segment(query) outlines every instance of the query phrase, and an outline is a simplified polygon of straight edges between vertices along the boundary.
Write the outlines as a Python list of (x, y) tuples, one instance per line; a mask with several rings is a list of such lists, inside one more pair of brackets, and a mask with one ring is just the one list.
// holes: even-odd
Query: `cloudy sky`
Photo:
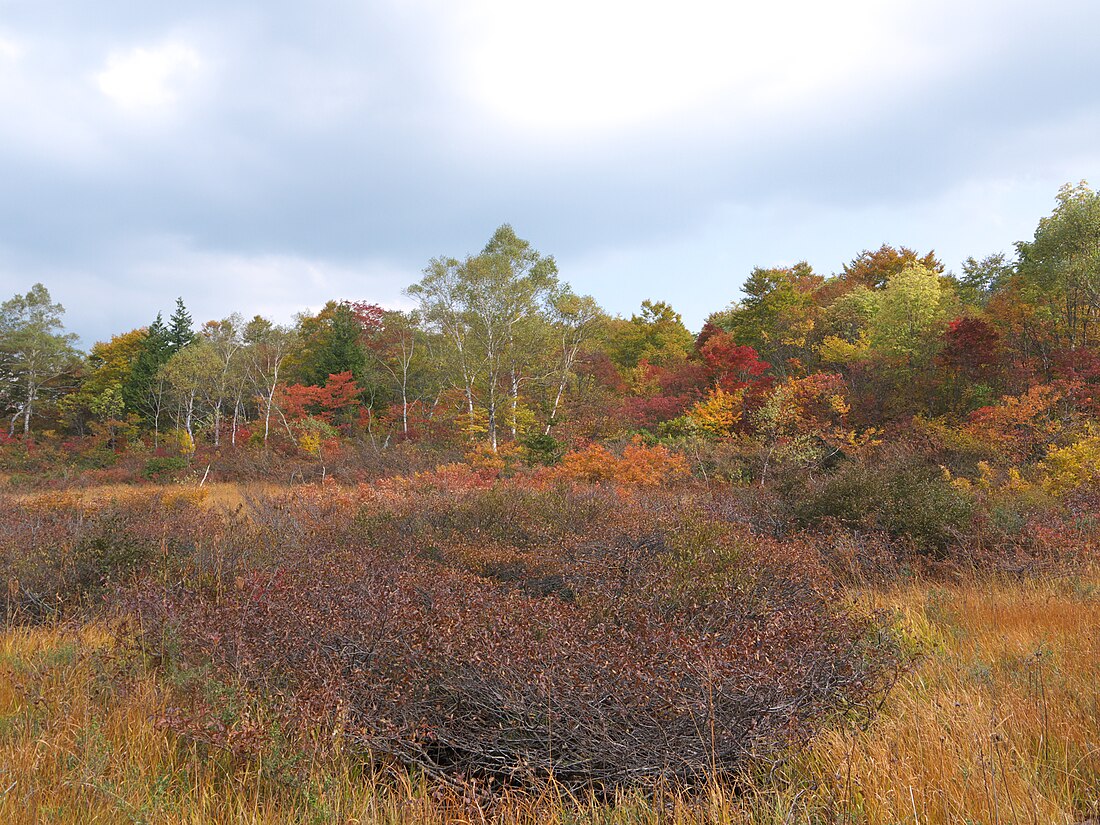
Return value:
[(1062, 183), (1086, 178), (1100, 184), (1100, 4), (1092, 0), (832, 0), (773, 0), (769, 3), (473, 0), (191, 2), (0, 0), (0, 299), (45, 282), (85, 345), (144, 324), (181, 294), (198, 322), (238, 311), (282, 320), (334, 297), (405, 306), (402, 293), (433, 256), (475, 253), (502, 222), (557, 259), (563, 277), (613, 312), (629, 315), (645, 297), (669, 300), (696, 329), (707, 313), (732, 301), (751, 268), (806, 260), (824, 274), (883, 242), (937, 251), (950, 269), (1029, 237)]

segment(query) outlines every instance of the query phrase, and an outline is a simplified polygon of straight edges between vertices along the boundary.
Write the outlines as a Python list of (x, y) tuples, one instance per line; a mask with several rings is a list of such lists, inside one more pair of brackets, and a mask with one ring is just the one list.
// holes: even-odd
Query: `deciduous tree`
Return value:
[(32, 419), (43, 401), (60, 394), (59, 379), (74, 372), (79, 362), (79, 356), (74, 346), (76, 335), (63, 333), (63, 305), (53, 302), (45, 286), (38, 282), (25, 294), (17, 295), (0, 305), (0, 396), (10, 417), (9, 435), (13, 435), (20, 421), (24, 438), (30, 435)]

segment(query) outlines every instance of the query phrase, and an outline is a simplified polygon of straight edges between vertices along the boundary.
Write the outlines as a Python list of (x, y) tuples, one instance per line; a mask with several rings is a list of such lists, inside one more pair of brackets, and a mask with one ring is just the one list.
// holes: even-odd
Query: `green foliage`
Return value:
[(1083, 181), (1075, 186), (1066, 183), (1057, 195), (1058, 205), (1050, 216), (1041, 219), (1032, 241), (1017, 244), (1019, 259), (1018, 274), (1028, 300), (1045, 308), (1055, 320), (1056, 333), (1062, 344), (1071, 348), (1090, 345), (1100, 341), (1100, 233), (1100, 196)]
[(878, 310), (880, 293), (863, 286), (857, 286), (837, 298), (823, 311), (822, 332), (824, 336), (833, 336), (850, 343), (856, 343), (865, 335)]
[(171, 356), (173, 351), (161, 314), (159, 312), (156, 318), (146, 331), (128, 374), (122, 384), (122, 395), (127, 411), (136, 414), (149, 425), (154, 425), (160, 413), (161, 395), (158, 378), (161, 369)]
[(291, 372), (297, 383), (313, 386), (323, 386), (329, 375), (350, 372), (358, 383), (365, 378), (367, 367), (367, 357), (361, 342), (364, 330), (351, 305), (346, 302), (329, 301), (316, 315), (301, 315), (298, 320), (297, 335), (298, 341), (291, 365)]
[(142, 476), (149, 480), (164, 481), (173, 479), (189, 468), (188, 458), (184, 456), (161, 456), (151, 458), (147, 460), (142, 470)]
[(520, 440), (525, 459), (529, 464), (550, 466), (557, 463), (565, 452), (565, 446), (551, 435), (543, 433), (532, 433)]
[(947, 480), (941, 468), (927, 464), (916, 458), (904, 455), (895, 457), (879, 456), (873, 460), (847, 462), (834, 473), (814, 484), (798, 488), (794, 513), (797, 524), (811, 526), (831, 521), (851, 527), (870, 527), (883, 530), (895, 537), (911, 541), (919, 551), (938, 556), (944, 555), (966, 534), (972, 510), (971, 499)]
[(179, 352), (191, 344), (195, 339), (195, 334), (192, 327), (192, 317), (187, 311), (182, 299), (177, 297), (175, 310), (170, 318), (166, 331), (166, 339), (171, 353)]
[(681, 316), (667, 302), (646, 300), (642, 302), (640, 313), (633, 315), (629, 321), (618, 320), (610, 323), (607, 331), (609, 353), (613, 361), (623, 368), (633, 368), (643, 361), (658, 365), (664, 365), (681, 361), (690, 353), (695, 339), (683, 324)]
[(973, 306), (984, 307), (988, 302), (990, 297), (1005, 285), (1015, 269), (1002, 252), (987, 256), (980, 261), (970, 256), (962, 264), (963, 276), (959, 279), (958, 292), (964, 302)]
[(431, 261), (421, 280), (406, 290), (419, 304), (421, 317), (440, 340), (445, 370), (453, 386), (460, 387), (464, 396), (467, 433), (482, 431), (478, 409), (484, 410), (486, 439), (495, 451), (502, 430), (507, 427), (518, 436), (520, 395), (525, 384), (533, 383), (537, 367), (546, 359), (539, 350), (547, 347), (556, 298), (561, 294), (554, 257), (542, 255), (505, 224), (497, 229), (480, 254), (464, 259), (438, 258)]
[(9, 435), (14, 433), (20, 420), (22, 433), (25, 438), (30, 434), (32, 420), (43, 404), (61, 395), (66, 388), (62, 378), (74, 372), (79, 362), (74, 345), (75, 335), (61, 332), (64, 309), (60, 303), (54, 303), (48, 291), (41, 283), (37, 283), (24, 295), (17, 295), (0, 305), (0, 412), (10, 417)]
[(950, 318), (950, 296), (936, 272), (923, 266), (908, 265), (889, 280), (879, 297), (876, 311), (870, 321), (869, 329), (871, 343), (874, 349), (889, 358), (898, 360), (908, 365), (927, 364), (935, 353), (939, 340)]
[(786, 376), (791, 359), (804, 360), (808, 338), (816, 326), (817, 307), (814, 301), (814, 293), (824, 282), (807, 263), (801, 262), (793, 267), (777, 269), (755, 268), (742, 288), (746, 296), (730, 309), (711, 317), (712, 323), (729, 333), (737, 344), (752, 347), (782, 376)]

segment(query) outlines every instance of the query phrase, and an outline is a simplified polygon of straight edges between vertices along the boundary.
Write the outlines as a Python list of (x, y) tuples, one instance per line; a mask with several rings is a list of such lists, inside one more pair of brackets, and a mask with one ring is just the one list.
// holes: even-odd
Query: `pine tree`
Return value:
[(171, 355), (189, 345), (194, 339), (195, 335), (192, 328), (192, 317), (187, 311), (181, 297), (176, 299), (176, 308), (169, 321), (169, 325), (167, 329), (167, 340)]
[(135, 413), (148, 423), (155, 424), (155, 420), (159, 413), (158, 394), (156, 390), (159, 371), (172, 355), (173, 351), (169, 338), (169, 331), (165, 326), (161, 312), (148, 329), (130, 373), (123, 384), (122, 395), (126, 410), (131, 413)]

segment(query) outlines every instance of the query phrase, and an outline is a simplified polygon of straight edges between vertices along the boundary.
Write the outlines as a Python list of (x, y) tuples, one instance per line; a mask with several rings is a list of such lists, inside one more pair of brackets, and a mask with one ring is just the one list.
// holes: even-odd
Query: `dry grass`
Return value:
[(238, 757), (181, 743), (159, 725), (173, 688), (131, 656), (119, 656), (105, 627), (6, 630), (0, 638), (0, 821), (7, 823), (57, 822), (230, 823), (305, 822), (470, 822), (486, 816), (504, 822), (554, 823), (733, 822), (758, 823), (1075, 823), (1100, 810), (1100, 577), (1070, 581), (914, 585), (886, 593), (863, 593), (864, 600), (897, 610), (908, 639), (927, 654), (895, 690), (882, 714), (866, 728), (830, 732), (789, 762), (733, 788), (720, 786), (697, 798), (626, 796), (609, 805), (564, 799), (555, 790), (508, 799), (491, 812), (398, 774), (374, 777), (353, 758), (338, 753), (316, 763), (282, 750), (276, 735), (260, 757)]
[(950, 587), (912, 586), (876, 599), (899, 612), (911, 638), (929, 648), (927, 656), (891, 697), (884, 713), (864, 732), (831, 732), (822, 737), (801, 768), (802, 775), (816, 778), (847, 821), (882, 823), (1051, 823), (1080, 821), (1100, 811), (1100, 593), (1095, 579), (995, 584), (978, 582)]
[(11, 503), (23, 505), (47, 502), (53, 507), (63, 502), (88, 506), (98, 506), (114, 501), (124, 501), (147, 498), (153, 495), (160, 495), (168, 504), (175, 500), (184, 500), (233, 511), (240, 507), (246, 507), (249, 499), (275, 495), (285, 491), (287, 487), (268, 483), (233, 483), (182, 484), (103, 484), (90, 487), (58, 491), (51, 490), (14, 493), (5, 493)]

